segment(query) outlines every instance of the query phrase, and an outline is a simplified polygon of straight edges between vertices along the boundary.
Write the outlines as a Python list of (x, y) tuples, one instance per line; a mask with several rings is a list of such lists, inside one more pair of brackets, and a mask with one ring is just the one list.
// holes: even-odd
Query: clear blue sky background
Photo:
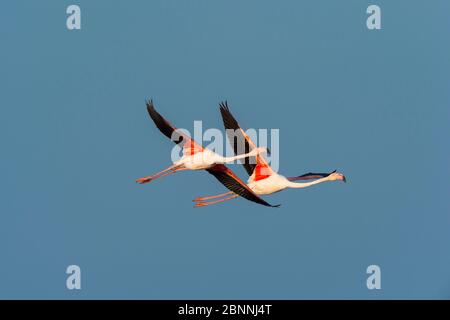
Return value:
[[(199, 1), (7, 1), (2, 2), (0, 14), (0, 171), (0, 298), (133, 298), (138, 299), (257, 298), (344, 298), (372, 299), (387, 298), (450, 298), (449, 122), (450, 116), (450, 3), (446, 1)], [(160, 111), (177, 126), (192, 129), (193, 120), (203, 120), (205, 127), (222, 128), (217, 102), (227, 98), (239, 123), (248, 128), (280, 128), (280, 174), (291, 175), (336, 169), (346, 173), (349, 183), (326, 184), (305, 190), (288, 190), (265, 198), (272, 203), (282, 203), (281, 209), (268, 209), (240, 199), (202, 209), (192, 209), (192, 198), (226, 191), (214, 178), (203, 172), (183, 172), (141, 187), (133, 180), (169, 166), (172, 144), (150, 123), (143, 100), (152, 97)], [(67, 291), (65, 268), (72, 263), (82, 267), (82, 291)], [(75, 3), (82, 7), (82, 31), (66, 30), (66, 6)], [(382, 9), (382, 31), (369, 31), (366, 27), (366, 7), (374, 2)], [(366, 289), (366, 268), (375, 263), (382, 269), (382, 290)], [(244, 178), (244, 170), (236, 165), (231, 167)]]

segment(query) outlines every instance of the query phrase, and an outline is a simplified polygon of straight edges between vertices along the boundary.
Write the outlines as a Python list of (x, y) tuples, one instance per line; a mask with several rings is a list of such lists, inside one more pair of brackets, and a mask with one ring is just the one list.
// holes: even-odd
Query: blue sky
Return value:
[[(6, 1), (0, 14), (0, 84), (2, 89), (0, 116), (1, 165), (0, 240), (0, 298), (53, 298), (196, 299), (200, 298), (309, 299), (450, 298), (449, 213), (449, 154), (450, 46), (448, 39), (450, 5), (445, 1), (280, 1), (51, 1)], [(223, 128), (217, 104), (226, 98), (242, 127), (280, 129), (280, 173), (288, 176), (313, 171), (341, 170), (350, 181), (346, 184), (325, 184), (303, 190), (288, 190), (265, 198), (272, 203), (283, 203), (280, 209), (265, 208), (241, 199), (203, 209), (192, 209), (192, 198), (227, 191), (205, 172), (182, 172), (147, 185), (136, 185), (134, 179), (168, 167), (172, 145), (149, 121), (143, 101), (152, 97), (158, 110), (177, 126), (192, 130), (194, 120), (202, 120), (204, 128)], [(66, 7), (74, 2), (81, 7), (82, 30), (69, 31), (66, 27)], [(366, 289), (366, 268), (373, 263), (382, 267), (382, 290)], [(366, 28), (367, 5), (378, 4), (382, 12), (382, 30), (370, 31)], [(72, 264), (81, 266), (82, 290), (66, 290), (66, 267)], [(237, 165), (231, 167), (244, 179), (245, 171)]]

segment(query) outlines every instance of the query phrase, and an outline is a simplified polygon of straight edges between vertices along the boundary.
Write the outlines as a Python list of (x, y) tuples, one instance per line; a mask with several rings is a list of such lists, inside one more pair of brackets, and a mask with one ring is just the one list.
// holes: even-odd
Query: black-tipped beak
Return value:
[(347, 181), (346, 182), (346, 178), (347, 177), (343, 176), (343, 182), (346, 183)]

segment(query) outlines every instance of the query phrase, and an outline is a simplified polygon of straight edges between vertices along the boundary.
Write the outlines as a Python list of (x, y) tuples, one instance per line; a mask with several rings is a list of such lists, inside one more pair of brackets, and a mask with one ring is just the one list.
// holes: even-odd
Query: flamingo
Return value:
[(257, 155), (263, 152), (268, 152), (268, 148), (256, 148), (247, 154), (243, 154), (232, 157), (223, 157), (216, 153), (208, 149), (203, 147), (181, 131), (176, 128), (171, 124), (155, 110), (152, 100), (146, 102), (147, 110), (151, 118), (159, 130), (167, 137), (183, 148), (183, 155), (180, 159), (167, 168), (155, 174), (137, 179), (136, 182), (142, 184), (147, 183), (161, 177), (167, 176), (176, 172), (184, 170), (205, 170), (214, 176), (214, 177), (234, 194), (238, 194), (248, 200), (265, 206), (274, 207), (259, 197), (242, 181), (234, 174), (232, 170), (226, 167), (225, 164), (237, 160)]
[[(330, 181), (342, 181), (346, 182), (346, 177), (341, 173), (335, 171), (328, 173), (314, 173), (310, 172), (299, 176), (289, 177), (282, 176), (274, 171), (262, 156), (258, 154), (255, 159), (249, 158), (253, 161), (244, 161), (243, 166), (249, 175), (248, 186), (256, 195), (269, 195), (283, 190), (289, 188), (304, 188)], [(257, 147), (250, 138), (239, 125), (229, 110), (227, 102), (220, 103), (220, 110), (225, 128), (227, 132), (230, 142), (236, 137), (238, 141), (245, 144), (245, 150), (253, 150)], [(226, 193), (205, 197), (199, 197), (194, 199), (195, 207), (201, 207), (222, 202), (233, 199), (239, 196), (231, 191)], [(235, 154), (238, 149), (238, 143), (232, 143)], [(311, 180), (315, 180), (310, 182), (295, 182), (293, 181), (304, 181)]]

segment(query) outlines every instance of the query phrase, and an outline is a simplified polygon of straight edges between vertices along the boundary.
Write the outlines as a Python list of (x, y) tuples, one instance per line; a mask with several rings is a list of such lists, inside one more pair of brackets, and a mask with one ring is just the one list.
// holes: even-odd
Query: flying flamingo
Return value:
[(237, 160), (257, 155), (263, 152), (267, 152), (268, 148), (254, 148), (251, 152), (231, 157), (223, 157), (216, 153), (206, 148), (204, 148), (184, 133), (173, 126), (155, 110), (152, 100), (146, 102), (148, 112), (151, 118), (160, 131), (167, 137), (183, 148), (183, 154), (181, 158), (166, 169), (153, 175), (137, 179), (136, 182), (143, 184), (179, 171), (186, 170), (205, 170), (214, 176), (227, 188), (233, 193), (241, 196), (250, 201), (266, 206), (272, 206), (258, 196), (228, 168), (223, 164)]
[[(243, 164), (249, 176), (248, 182), (248, 186), (252, 191), (258, 195), (266, 195), (278, 192), (288, 188), (303, 188), (329, 181), (342, 181), (346, 182), (345, 176), (341, 173), (334, 171), (330, 173), (309, 173), (293, 177), (285, 177), (273, 171), (270, 166), (262, 156), (258, 154), (255, 159), (250, 158), (249, 161), (244, 160)], [(230, 142), (237, 137), (237, 143), (232, 143), (235, 154), (240, 146), (245, 145), (245, 150), (253, 150), (257, 147), (250, 138), (240, 126), (231, 113), (226, 102), (220, 104), (220, 110), (222, 117)], [(231, 191), (224, 193), (207, 197), (201, 197), (194, 199), (195, 207), (200, 207), (209, 205), (233, 199), (239, 196)], [(315, 181), (301, 183), (295, 182), (302, 180), (313, 180)]]

